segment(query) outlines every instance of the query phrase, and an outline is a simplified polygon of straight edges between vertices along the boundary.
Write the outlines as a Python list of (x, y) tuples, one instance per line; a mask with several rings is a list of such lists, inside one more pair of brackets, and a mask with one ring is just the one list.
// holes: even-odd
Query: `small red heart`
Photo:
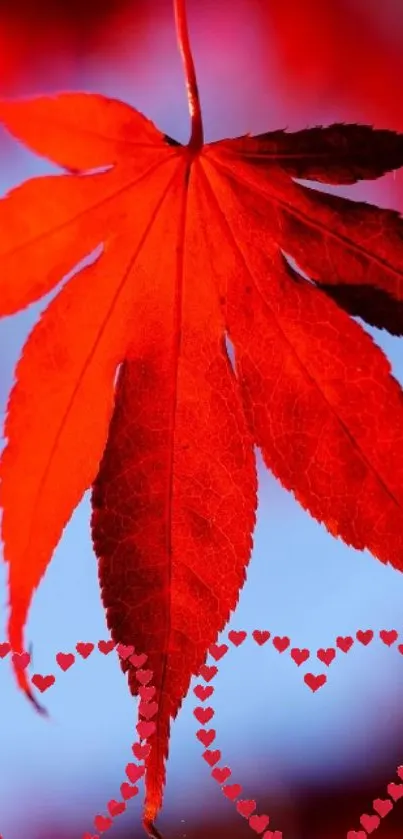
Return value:
[(220, 760), (221, 754), (220, 750), (206, 750), (202, 755), (205, 760), (210, 766), (210, 767), (217, 763)]
[(360, 819), (360, 823), (367, 832), (369, 834), (378, 828), (380, 824), (380, 820), (378, 816), (373, 815), (363, 814)]
[[(82, 839), (99, 839), (99, 838), (98, 834), (94, 835), (87, 832), (83, 835)], [(2, 837), (0, 837), (0, 839), (2, 839)]]
[(141, 739), (146, 739), (154, 733), (156, 729), (156, 725), (154, 722), (141, 720), (136, 726), (136, 729)]
[(292, 648), (290, 652), (291, 657), (298, 666), (302, 666), (300, 665), (307, 661), (310, 656), (310, 651), (304, 647), (303, 649), (297, 648)]
[(223, 784), (231, 775), (231, 770), (227, 767), (223, 767), (221, 768), (217, 767), (212, 770), (211, 775), (219, 784)]
[(134, 654), (130, 656), (129, 661), (135, 668), (140, 668), (146, 662), (148, 657), (146, 654), (142, 654), (138, 655)]
[(285, 651), (288, 647), (290, 643), (290, 639), (289, 638), (285, 636), (283, 637), (275, 636), (272, 641), (273, 645), (278, 652), (281, 653)]
[(94, 644), (90, 643), (86, 643), (80, 642), (76, 644), (76, 651), (83, 657), (81, 658), (87, 659), (91, 653), (94, 649)]
[(134, 756), (139, 760), (145, 760), (149, 755), (151, 748), (150, 744), (147, 743), (143, 744), (139, 743), (135, 743), (132, 747), (132, 751)]
[(386, 630), (381, 630), (379, 634), (381, 639), (385, 645), (389, 647), (394, 644), (398, 637), (398, 632), (393, 629), (388, 631)]
[(116, 649), (118, 654), (120, 658), (125, 661), (126, 660), (134, 653), (134, 646), (130, 645), (120, 644), (119, 643)]
[(158, 708), (158, 704), (155, 702), (147, 702), (141, 701), (139, 705), (139, 715), (149, 720), (157, 713)]
[(32, 678), (32, 683), (43, 693), (52, 686), (55, 682), (55, 676), (51, 675), (44, 676), (40, 674), (34, 674)]
[(211, 686), (205, 686), (198, 684), (194, 689), (194, 693), (200, 701), (203, 701), (210, 697), (214, 691), (214, 688)]
[(12, 661), (15, 667), (19, 670), (23, 670), (27, 667), (30, 662), (30, 654), (26, 652), (24, 653), (14, 653), (12, 656)]
[(252, 634), (253, 637), (256, 642), (260, 645), (261, 645), (265, 644), (270, 637), (270, 631), (254, 630)]
[(330, 666), (336, 655), (336, 651), (332, 648), (325, 649), (321, 648), (317, 652), (317, 658), (328, 666)]
[(256, 808), (256, 802), (252, 800), (239, 800), (236, 805), (236, 808), (239, 813), (246, 818), (250, 816)]
[(121, 814), (126, 810), (126, 804), (123, 802), (117, 802), (116, 800), (112, 800), (108, 802), (107, 808), (110, 814), (113, 817), (119, 816)]
[[(269, 831), (265, 832), (262, 838), (263, 839), (283, 839), (283, 835), (281, 831)], [(363, 837), (358, 837), (358, 839), (366, 839), (365, 833)]]
[(311, 690), (315, 692), (323, 686), (327, 682), (327, 678), (325, 674), (320, 674), (316, 676), (311, 673), (309, 673), (304, 675), (304, 681)]
[(130, 799), (138, 794), (139, 790), (137, 786), (132, 786), (126, 782), (122, 782), (120, 789), (122, 796), (125, 800), (129, 800)]
[(399, 799), (403, 797), (403, 784), (397, 784), (393, 782), (389, 784), (387, 788), (387, 792), (395, 802), (399, 800)]
[(214, 712), (213, 708), (209, 707), (208, 708), (196, 707), (193, 712), (196, 718), (200, 723), (204, 725), (210, 721), (214, 715)]
[(249, 825), (255, 832), (260, 833), (267, 827), (270, 821), (269, 816), (263, 814), (261, 815), (253, 815), (249, 820)]
[(142, 685), (146, 685), (147, 683), (151, 681), (153, 674), (151, 670), (137, 670), (136, 673), (136, 678)]
[(216, 736), (216, 731), (212, 729), (212, 730), (201, 729), (197, 731), (196, 735), (200, 742), (207, 748), (214, 740)]
[(65, 654), (60, 652), (56, 656), (57, 663), (61, 669), (65, 672), (74, 664), (75, 658), (74, 654), (70, 653)]
[(209, 651), (212, 657), (217, 661), (219, 660), (225, 655), (229, 648), (226, 644), (219, 645), (215, 644), (214, 644), (210, 646)]
[(215, 666), (202, 665), (199, 670), (199, 675), (207, 682), (211, 681), (217, 673), (219, 669)]
[(358, 630), (356, 634), (356, 637), (359, 642), (365, 646), (366, 646), (373, 640), (374, 634), (372, 630), (365, 630), (367, 631)]
[(397, 773), (400, 779), (403, 780), (403, 765), (402, 765), (397, 768)]
[(393, 808), (393, 803), (388, 799), (383, 800), (379, 798), (373, 801), (373, 808), (383, 819)]
[(10, 651), (10, 644), (7, 642), (0, 644), (0, 658), (3, 658), (7, 656), (7, 655)]
[(125, 769), (126, 774), (129, 779), (133, 784), (144, 776), (145, 772), (145, 765), (137, 765), (132, 763), (128, 763)]
[(237, 631), (231, 630), (228, 634), (228, 639), (237, 647), (241, 645), (247, 636), (247, 633), (244, 631)]
[(339, 649), (345, 653), (349, 653), (348, 652), (351, 648), (354, 642), (353, 638), (350, 636), (338, 636), (336, 640), (336, 645)]
[(147, 686), (143, 685), (138, 688), (138, 693), (142, 700), (146, 701), (150, 701), (154, 695), (156, 691), (156, 690), (155, 686)]
[(348, 832), (347, 837), (346, 839), (367, 839), (367, 834), (363, 831), (361, 830), (359, 831), (352, 830)]
[(97, 830), (103, 832), (107, 830), (111, 827), (113, 823), (111, 819), (102, 815), (97, 815), (94, 819), (94, 823)]
[(233, 801), (239, 796), (242, 791), (242, 788), (240, 784), (234, 784), (228, 785), (223, 787), (222, 791), (226, 797)]
[(98, 642), (98, 648), (101, 653), (105, 655), (109, 653), (114, 649), (115, 645), (114, 641), (113, 640), (105, 641), (106, 640), (102, 640)]
[(398, 649), (399, 653), (403, 654), (403, 644), (399, 644), (398, 647)]

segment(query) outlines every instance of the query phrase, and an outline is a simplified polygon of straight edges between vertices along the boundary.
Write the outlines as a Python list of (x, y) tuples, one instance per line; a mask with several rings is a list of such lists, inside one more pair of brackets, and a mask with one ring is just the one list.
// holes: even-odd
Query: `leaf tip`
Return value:
[(145, 831), (150, 838), (151, 839), (163, 839), (163, 837), (156, 827), (153, 820), (146, 816), (143, 819), (143, 826)]
[(44, 717), (49, 718), (49, 714), (47, 709), (38, 702), (31, 689), (30, 690), (29, 686), (25, 693), (28, 699), (34, 707), (39, 714)]
[(13, 660), (13, 667), (19, 688), (22, 690), (26, 697), (31, 703), (37, 712), (41, 715), (47, 717), (49, 716), (47, 709), (39, 703), (34, 693), (30, 682), (25, 670), (21, 670)]

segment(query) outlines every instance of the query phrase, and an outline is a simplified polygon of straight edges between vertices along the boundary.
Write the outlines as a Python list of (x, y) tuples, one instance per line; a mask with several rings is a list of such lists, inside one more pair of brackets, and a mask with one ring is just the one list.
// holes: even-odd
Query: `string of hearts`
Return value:
[[(229, 766), (219, 767), (215, 766), (220, 760), (222, 756), (220, 749), (211, 750), (208, 748), (216, 738), (216, 730), (203, 728), (196, 731), (196, 736), (206, 749), (202, 756), (212, 769), (211, 775), (221, 786), (224, 795), (236, 804), (237, 811), (248, 820), (250, 827), (258, 833), (262, 833), (271, 821), (267, 814), (255, 815), (256, 800), (243, 800), (239, 798), (242, 792), (242, 786), (238, 783), (224, 784), (233, 775)], [(372, 803), (375, 814), (361, 814), (360, 823), (363, 829), (347, 831), (347, 839), (365, 839), (379, 827), (382, 819), (392, 810), (394, 805), (403, 795), (403, 784), (398, 784), (393, 781), (387, 785), (388, 798), (377, 798)], [(197, 706), (193, 712), (196, 718), (202, 725), (206, 725), (213, 718), (215, 711), (211, 706), (207, 707)], [(309, 672), (303, 679), (314, 693), (327, 681), (325, 673), (315, 676)], [(202, 702), (213, 696), (214, 689), (212, 685), (198, 683), (194, 689), (194, 694)], [(298, 667), (311, 656), (310, 649), (291, 648), (289, 653)], [(398, 640), (398, 631), (394, 630), (380, 630), (379, 635), (382, 642), (390, 649)], [(205, 683), (210, 683), (218, 673), (218, 668), (214, 665), (203, 664), (199, 672)], [(214, 644), (208, 650), (214, 661), (219, 661), (230, 650), (227, 644)], [(329, 667), (336, 655), (336, 650), (332, 648), (325, 649), (321, 648), (317, 650), (317, 658)], [(291, 642), (288, 636), (274, 636), (271, 641), (280, 654), (290, 647)], [(364, 647), (368, 647), (375, 637), (372, 630), (358, 630), (355, 637)], [(352, 647), (355, 640), (350, 636), (337, 636), (336, 646), (346, 654)], [(262, 646), (272, 637), (268, 630), (254, 630), (251, 635), (258, 646)], [(247, 637), (247, 631), (231, 631), (227, 637), (235, 647), (239, 647)], [(282, 839), (282, 832), (269, 830), (264, 833), (262, 839)], [(403, 765), (397, 768), (397, 775), (403, 782)], [(403, 655), (403, 645), (398, 645), (399, 652)]]
[[(155, 687), (151, 685), (152, 671), (141, 669), (147, 660), (146, 654), (136, 654), (133, 646), (115, 645), (113, 641), (100, 640), (97, 645), (99, 652), (107, 656), (114, 648), (122, 660), (127, 661), (135, 668), (139, 687), (139, 716), (143, 718), (138, 723), (136, 727), (140, 740), (132, 744), (133, 756), (144, 763), (128, 763), (125, 770), (131, 784), (123, 782), (120, 787), (122, 800), (111, 799), (107, 805), (109, 816), (97, 814), (94, 819), (95, 828), (102, 834), (111, 827), (114, 819), (126, 810), (126, 802), (138, 794), (139, 788), (134, 784), (144, 776), (145, 770), (144, 762), (150, 751), (150, 744), (142, 742), (151, 736), (156, 727), (151, 718), (157, 713), (157, 702), (152, 700), (155, 694)], [(282, 839), (282, 832), (265, 830), (271, 820), (267, 814), (256, 815), (256, 801), (239, 799), (243, 787), (239, 784), (225, 784), (232, 774), (230, 767), (215, 767), (221, 757), (220, 749), (212, 751), (208, 749), (216, 737), (216, 730), (198, 729), (196, 736), (206, 749), (202, 756), (212, 769), (211, 776), (220, 784), (223, 794), (235, 803), (237, 811), (249, 821), (249, 826), (258, 834), (264, 833), (262, 839)], [(378, 828), (382, 819), (391, 811), (394, 805), (403, 795), (403, 785), (391, 781), (387, 787), (387, 793), (390, 798), (373, 800), (372, 804), (376, 814), (363, 814), (359, 820), (363, 830), (349, 830), (346, 839), (364, 839)], [(254, 641), (261, 647), (271, 639), (274, 648), (281, 654), (287, 650), (298, 668), (311, 657), (311, 651), (307, 648), (292, 647), (289, 636), (272, 636), (268, 630), (254, 630), (251, 634)], [(14, 664), (22, 670), (30, 664), (30, 653), (13, 653), (8, 642), (0, 643), (0, 658), (5, 659), (11, 652)], [(43, 693), (55, 683), (55, 675), (35, 673), (30, 681)], [(325, 673), (318, 674), (306, 673), (303, 680), (314, 693), (327, 682), (327, 677)], [(58, 652), (55, 660), (63, 672), (67, 672), (77, 660), (74, 654)], [(214, 708), (197, 706), (193, 712), (197, 720), (204, 726), (214, 717)], [(316, 652), (317, 658), (329, 667), (336, 657), (336, 648), (320, 648)], [(389, 648), (396, 644), (399, 636), (398, 631), (382, 629), (379, 633), (380, 640)], [(194, 689), (195, 694), (202, 703), (214, 694), (214, 686), (198, 684)], [(219, 661), (229, 650), (228, 644), (223, 643), (210, 645), (209, 652), (215, 661)], [(82, 659), (87, 660), (96, 646), (90, 642), (77, 642), (75, 649)], [(352, 636), (337, 636), (335, 647), (347, 654), (355, 642)], [(232, 630), (228, 633), (228, 639), (234, 647), (240, 647), (247, 637), (248, 632)], [(355, 637), (365, 648), (375, 639), (374, 632), (369, 630), (357, 630)], [(208, 684), (218, 672), (218, 667), (205, 664), (200, 668), (199, 674)], [(86, 832), (81, 839), (99, 839), (99, 836)], [(397, 768), (397, 776), (403, 781), (403, 765)], [(403, 655), (403, 643), (396, 648)]]
[[(254, 630), (251, 634), (252, 639), (260, 646), (264, 645), (270, 638), (274, 648), (280, 653), (284, 653), (288, 648), (291, 659), (299, 667), (311, 657), (311, 651), (307, 648), (291, 647), (291, 639), (287, 636), (272, 636), (268, 630)], [(354, 644), (354, 638), (350, 636), (337, 636), (334, 647), (320, 648), (316, 651), (316, 657), (324, 664), (329, 667), (336, 657), (337, 648), (345, 654), (349, 652)], [(314, 693), (326, 683), (327, 677), (325, 673), (315, 675), (309, 672), (304, 675), (304, 682)], [(379, 638), (388, 648), (396, 644), (399, 634), (395, 629), (387, 630), (383, 629), (379, 631)], [(54, 683), (54, 677), (35, 674), (32, 679), (33, 683), (42, 693)], [(76, 661), (73, 653), (57, 653), (56, 660), (61, 669), (66, 670)], [(371, 629), (356, 631), (356, 639), (362, 646), (368, 646), (375, 638), (375, 634)], [(248, 632), (231, 630), (228, 634), (228, 639), (234, 646), (238, 647), (245, 641)], [(209, 652), (216, 661), (220, 660), (229, 649), (227, 644), (215, 644), (210, 647)], [(79, 642), (76, 646), (76, 650), (82, 658), (87, 659), (94, 649), (94, 643)], [(99, 641), (98, 646), (99, 651), (107, 655), (116, 645), (111, 641)], [(10, 653), (10, 645), (6, 642), (0, 644), (0, 658), (4, 658)], [(19, 656), (21, 665), (26, 667), (29, 661), (29, 653), (24, 653)], [(403, 643), (395, 648), (403, 655)]]
[[(145, 774), (145, 761), (150, 751), (150, 744), (146, 742), (155, 729), (155, 723), (151, 721), (157, 710), (157, 703), (152, 701), (155, 694), (155, 687), (150, 684), (153, 675), (152, 671), (141, 669), (148, 657), (144, 654), (136, 654), (133, 646), (128, 646), (121, 644), (116, 646), (114, 642), (101, 640), (98, 644), (98, 650), (105, 656), (115, 649), (122, 660), (128, 660), (136, 671), (136, 677), (139, 683), (139, 716), (144, 718), (137, 723), (136, 729), (140, 739), (132, 744), (132, 752), (138, 763), (128, 763), (124, 769), (131, 784), (126, 781), (121, 784), (120, 789), (122, 800), (111, 799), (107, 805), (109, 815), (97, 814), (93, 819), (96, 830), (103, 833), (112, 827), (113, 821), (125, 811), (127, 801), (134, 797), (140, 792), (136, 784)], [(17, 668), (25, 669), (30, 663), (30, 654), (26, 652), (22, 653), (12, 653), (9, 643), (0, 643), (0, 658), (5, 659), (11, 652), (13, 661)], [(44, 675), (35, 673), (30, 681), (43, 693), (55, 684), (56, 678), (53, 674)], [(57, 664), (64, 673), (72, 667), (76, 660), (75, 654), (59, 652), (56, 656)], [(80, 656), (86, 661), (95, 648), (94, 643), (78, 642), (75, 649)], [(81, 839), (99, 839), (99, 835), (86, 832)]]
[[(270, 640), (273, 646), (281, 654), (288, 649), (290, 656), (298, 668), (311, 657), (311, 651), (307, 648), (291, 647), (291, 639), (287, 636), (272, 636), (268, 630), (254, 630), (251, 634), (254, 641), (261, 647)], [(316, 654), (317, 659), (329, 667), (336, 657), (337, 649), (346, 654), (350, 651), (354, 643), (354, 638), (350, 636), (337, 636), (335, 643), (336, 647), (322, 648), (317, 649)], [(304, 683), (314, 692), (320, 689), (327, 681), (326, 673), (314, 674), (310, 672), (304, 675)], [(380, 640), (388, 647), (392, 647), (398, 639), (399, 633), (394, 629), (388, 630), (382, 629), (379, 633)], [(360, 644), (366, 647), (376, 638), (373, 630), (358, 630), (355, 637)], [(213, 644), (209, 650), (211, 656), (218, 662), (226, 654), (229, 648), (227, 644)], [(231, 630), (228, 634), (228, 639), (235, 647), (239, 647), (245, 640), (248, 632)], [(396, 649), (403, 655), (403, 644), (399, 644)]]

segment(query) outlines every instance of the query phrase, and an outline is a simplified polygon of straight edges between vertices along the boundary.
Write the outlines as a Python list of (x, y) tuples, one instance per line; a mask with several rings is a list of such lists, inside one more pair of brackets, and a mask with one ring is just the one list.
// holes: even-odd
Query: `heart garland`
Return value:
[[(152, 719), (157, 711), (157, 703), (152, 701), (156, 688), (150, 683), (153, 675), (151, 670), (141, 670), (142, 666), (147, 660), (147, 656), (143, 654), (136, 654), (133, 646), (117, 645), (112, 641), (100, 640), (98, 644), (98, 651), (107, 656), (115, 648), (120, 658), (124, 661), (129, 661), (130, 665), (135, 668), (137, 681), (139, 682), (139, 716), (144, 718), (137, 723), (136, 729), (140, 739), (132, 744), (132, 752), (138, 763), (128, 763), (125, 769), (126, 775), (131, 784), (125, 781), (121, 784), (120, 789), (122, 800), (111, 799), (107, 804), (107, 810), (109, 815), (97, 814), (93, 820), (96, 830), (102, 833), (111, 828), (114, 820), (126, 810), (126, 802), (138, 794), (140, 789), (135, 784), (145, 775), (145, 761), (150, 751), (150, 745), (146, 741), (154, 731), (156, 726)], [(30, 654), (26, 652), (20, 654), (12, 652), (8, 642), (0, 644), (0, 658), (4, 659), (11, 653), (12, 661), (18, 669), (25, 669), (30, 663)], [(44, 675), (36, 673), (32, 677), (31, 682), (43, 693), (55, 684), (56, 679), (53, 674)], [(60, 670), (65, 673), (72, 667), (76, 660), (76, 656), (72, 653), (66, 653), (58, 652), (55, 658)], [(78, 654), (86, 661), (96, 647), (93, 643), (78, 642), (75, 648)], [(81, 839), (100, 839), (99, 835), (86, 832)]]
[[(353, 636), (337, 636), (334, 647), (316, 649), (316, 656), (319, 661), (329, 667), (335, 659), (338, 649), (346, 655), (354, 645), (355, 638), (365, 648), (376, 639), (373, 630), (357, 630), (354, 640)], [(298, 667), (305, 663), (311, 656), (311, 651), (307, 648), (291, 647), (291, 639), (287, 636), (274, 636), (267, 630), (255, 630), (250, 634), (254, 641), (261, 647), (271, 639), (272, 646), (281, 654), (288, 649), (291, 658)], [(327, 681), (326, 673), (313, 674), (309, 672), (304, 675), (304, 683), (314, 692), (320, 689)], [(395, 644), (399, 636), (398, 632), (394, 629), (388, 630), (382, 629), (379, 633), (380, 640), (389, 648)], [(248, 632), (231, 630), (228, 634), (228, 638), (234, 647), (238, 647), (247, 639)], [(219, 661), (228, 651), (228, 645), (224, 643), (211, 645), (209, 652), (215, 661)], [(403, 656), (403, 644), (399, 644), (396, 649)]]
[[(152, 671), (141, 669), (147, 660), (147, 655), (136, 653), (133, 646), (117, 645), (111, 640), (100, 640), (97, 645), (100, 653), (107, 655), (115, 648), (120, 658), (135, 668), (139, 687), (139, 716), (145, 718), (138, 722), (136, 729), (140, 739), (131, 745), (134, 758), (144, 763), (129, 763), (126, 767), (126, 774), (131, 784), (124, 782), (119, 786), (123, 801), (112, 799), (107, 804), (108, 816), (99, 814), (94, 817), (95, 829), (102, 833), (110, 829), (114, 820), (125, 811), (127, 801), (136, 796), (139, 790), (135, 783), (145, 775), (145, 761), (151, 748), (149, 744), (141, 741), (148, 739), (155, 730), (155, 723), (151, 721), (157, 711), (157, 702), (152, 700), (155, 694), (155, 687), (151, 685)], [(267, 814), (256, 815), (256, 801), (239, 799), (242, 789), (240, 783), (224, 784), (232, 775), (231, 768), (214, 766), (221, 758), (221, 750), (210, 751), (208, 747), (215, 741), (216, 730), (198, 729), (196, 736), (206, 749), (202, 756), (212, 769), (211, 775), (220, 785), (225, 796), (234, 802), (238, 812), (247, 819), (251, 828), (258, 834), (264, 833), (261, 839), (282, 839), (282, 831), (265, 830), (271, 820)], [(388, 799), (375, 799), (372, 803), (375, 814), (363, 814), (359, 820), (363, 830), (349, 830), (346, 839), (364, 839), (378, 828), (382, 819), (392, 810), (395, 803), (403, 797), (403, 785), (391, 781), (387, 787)], [(270, 640), (280, 654), (288, 650), (298, 668), (310, 658), (312, 652), (307, 648), (292, 647), (289, 636), (272, 636), (269, 630), (256, 630), (250, 633), (254, 641), (261, 647)], [(337, 649), (347, 655), (354, 643), (353, 636), (337, 636), (335, 648), (319, 648), (316, 652), (317, 659), (329, 667), (336, 657)], [(12, 661), (17, 668), (25, 669), (30, 663), (30, 653), (12, 653), (9, 642), (0, 643), (0, 659), (4, 659), (11, 653)], [(30, 681), (44, 694), (57, 680), (53, 674), (46, 675), (35, 673)], [(306, 673), (303, 680), (314, 693), (328, 681), (325, 673)], [(76, 656), (72, 653), (58, 652), (55, 658), (61, 671), (66, 672), (75, 664)], [(214, 708), (197, 706), (193, 712), (196, 718), (202, 725), (206, 725), (214, 716)], [(194, 689), (195, 696), (202, 702), (214, 694), (213, 685), (198, 683)], [(87, 660), (96, 647), (92, 642), (77, 642), (75, 649), (80, 657)], [(382, 629), (379, 633), (380, 640), (389, 648), (396, 644), (398, 631)], [(210, 645), (209, 653), (215, 661), (219, 661), (229, 650), (228, 644), (223, 643)], [(366, 648), (375, 639), (374, 632), (368, 629), (356, 631), (356, 640)], [(198, 671), (205, 683), (209, 683), (218, 672), (217, 666), (204, 664)], [(239, 648), (249, 634), (245, 631), (230, 630), (228, 639), (234, 647)], [(94, 835), (86, 832), (81, 839), (100, 839), (98, 834)], [(403, 782), (403, 766), (399, 766), (396, 773)], [(403, 644), (399, 644), (396, 649), (403, 655)]]
[[(240, 799), (243, 787), (238, 783), (225, 784), (233, 774), (228, 766), (216, 766), (223, 756), (219, 749), (209, 750), (216, 738), (216, 729), (201, 728), (196, 733), (197, 739), (206, 747), (202, 756), (212, 769), (211, 774), (215, 781), (219, 784), (224, 795), (234, 803), (239, 814), (248, 819), (250, 828), (259, 834), (263, 834), (262, 839), (284, 839), (281, 831), (264, 830), (270, 824), (270, 817), (266, 814), (256, 815), (255, 811), (257, 806), (256, 801)], [(365, 839), (379, 827), (382, 819), (391, 811), (398, 800), (403, 797), (403, 784), (398, 784), (393, 781), (387, 785), (388, 799), (377, 798), (371, 803), (376, 814), (363, 813), (360, 818), (360, 823), (363, 829), (358, 831), (352, 830), (347, 831), (346, 839)], [(196, 685), (193, 692), (202, 704), (214, 694), (214, 686), (210, 684), (219, 671), (216, 665), (203, 664), (198, 675), (205, 681)], [(197, 706), (193, 711), (195, 718), (203, 725), (208, 724), (216, 714), (211, 704), (208, 707)], [(304, 681), (314, 693), (327, 682), (325, 673), (316, 675), (309, 673), (304, 676)], [(214, 661), (220, 661), (230, 649), (226, 643), (210, 645), (209, 652)], [(310, 657), (311, 653), (309, 649), (292, 648), (289, 653), (298, 667)], [(336, 650), (332, 648), (325, 649), (321, 648), (317, 650), (317, 658), (329, 667), (336, 656)], [(397, 630), (380, 630), (379, 635), (382, 642), (390, 649), (398, 639)], [(280, 654), (290, 647), (291, 642), (288, 637), (273, 636), (271, 643)], [(231, 630), (227, 637), (234, 647), (239, 648), (247, 636), (247, 632)], [(350, 636), (337, 636), (336, 647), (346, 654), (351, 648), (355, 640)], [(365, 648), (375, 639), (372, 630), (358, 630), (355, 637)], [(263, 646), (271, 637), (269, 630), (253, 630), (252, 637), (259, 646)], [(403, 782), (403, 764), (397, 768), (397, 775)], [(403, 645), (399, 644), (398, 650), (403, 655)]]

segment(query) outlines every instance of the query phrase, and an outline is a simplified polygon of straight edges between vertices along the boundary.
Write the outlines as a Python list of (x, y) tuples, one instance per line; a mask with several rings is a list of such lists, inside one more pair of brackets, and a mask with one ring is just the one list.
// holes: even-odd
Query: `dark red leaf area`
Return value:
[[(224, 353), (205, 346), (202, 358), (211, 357), (206, 375), (198, 379), (197, 363), (190, 375), (184, 368), (179, 372), (180, 410), (174, 426), (172, 420), (175, 397), (169, 360), (162, 349), (125, 362), (119, 374), (115, 409), (105, 453), (93, 492), (92, 532), (99, 561), (99, 575), (103, 600), (112, 637), (148, 654), (147, 666), (152, 670), (158, 705), (157, 729), (151, 740), (153, 747), (147, 763), (148, 781), (146, 811), (153, 818), (160, 805), (165, 776), (164, 762), (168, 751), (170, 719), (175, 717), (189, 686), (190, 679), (204, 661), (209, 644), (215, 641), (237, 602), (251, 548), (250, 534), (255, 510), (255, 469), (251, 446), (236, 397), (232, 373)], [(129, 686), (135, 695), (137, 686), (133, 671), (129, 671)], [(206, 398), (195, 401), (195, 386)]]

